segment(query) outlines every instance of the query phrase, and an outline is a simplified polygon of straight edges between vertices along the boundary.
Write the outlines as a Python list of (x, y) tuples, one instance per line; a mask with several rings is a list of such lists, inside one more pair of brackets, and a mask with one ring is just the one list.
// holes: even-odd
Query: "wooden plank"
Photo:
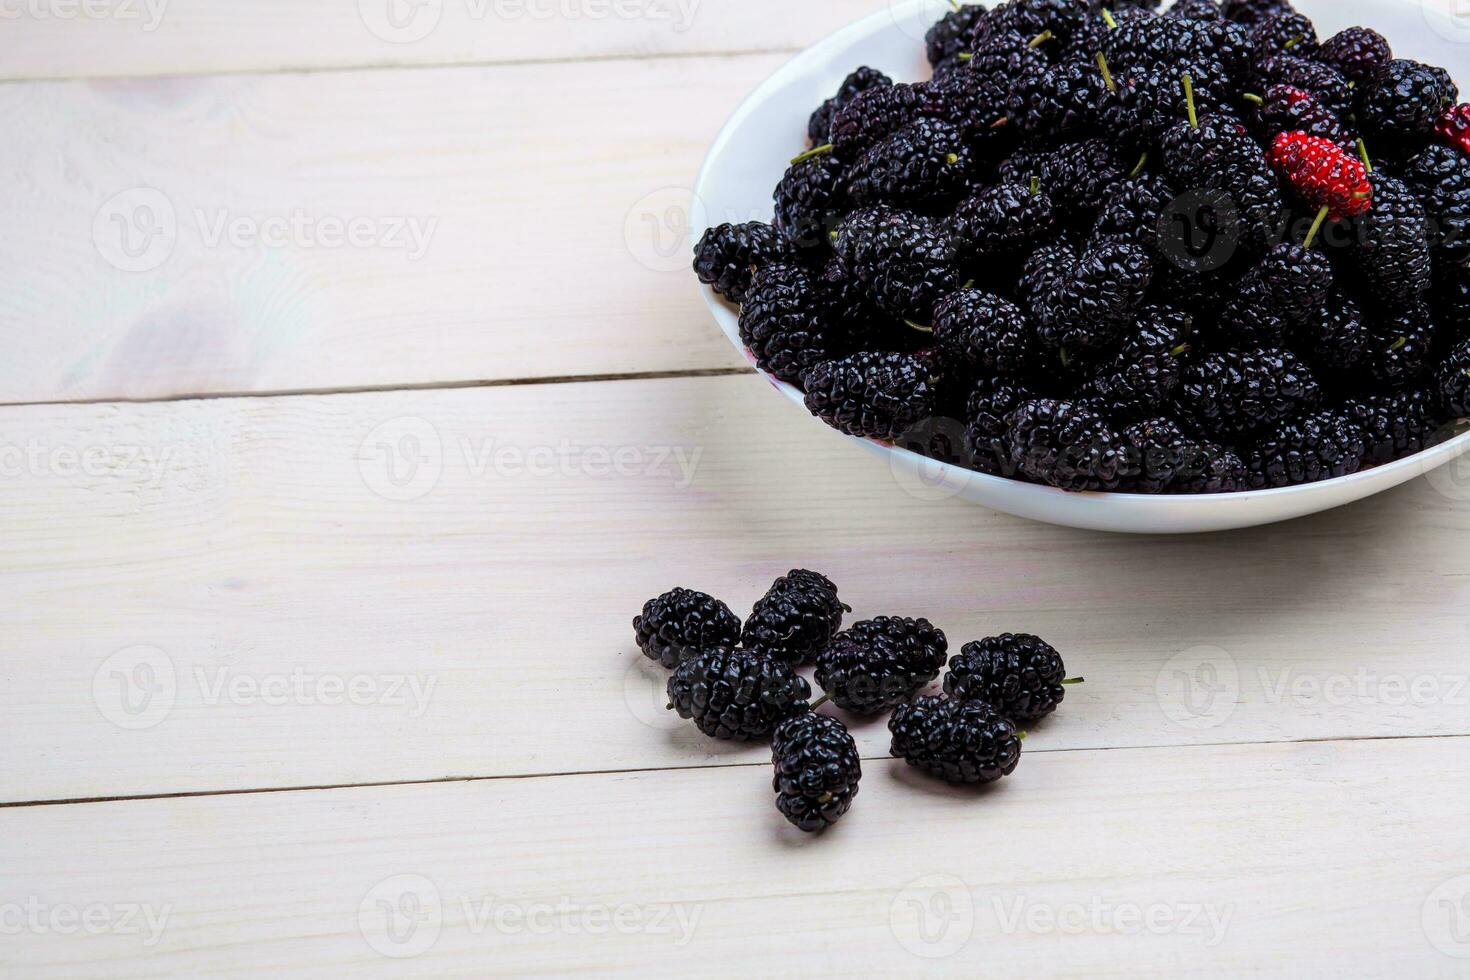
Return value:
[(326, 390), (520, 378), (743, 367), (744, 361), (713, 327), (690, 268), (689, 190), (702, 155), (729, 110), (784, 57), (758, 56), (415, 71), (0, 86), (0, 128), (27, 136), (0, 145), (0, 206), (8, 216), (0, 257), (12, 272), (0, 302), (0, 337), (9, 353), (0, 369), (0, 402), (162, 397), (199, 393)]
[[(38, 977), (191, 975), (516, 976), (594, 971), (619, 975), (1066, 976), (1460, 977), (1468, 954), (1463, 855), (1470, 846), (1461, 776), (1470, 760), (1470, 741), (1458, 738), (1024, 755), (1016, 774), (985, 793), (933, 783), (892, 760), (869, 764), (853, 811), (833, 832), (803, 838), (775, 813), (765, 766), (0, 810), (0, 909), (11, 910), (0, 965), (8, 975)], [(92, 935), (68, 917), (92, 907)]]
[[(93, 0), (85, 6), (65, 0), (25, 0), (6, 9), (5, 28), (9, 42), (4, 79), (190, 74), (311, 69), (628, 58), (699, 53), (796, 50), (867, 14), (888, 9), (891, 0), (846, 0), (842, 3), (785, 3), (775, 0), (723, 3), (710, 0), (426, 0), (417, 4), (392, 0), (258, 0), (246, 6), (224, 0)], [(949, 8), (942, 0), (932, 0), (936, 18)]]
[[(663, 709), (663, 672), (637, 655), (629, 622), (645, 599), (679, 583), (723, 596), (742, 614), (779, 572), (805, 565), (831, 574), (858, 615), (925, 615), (960, 642), (1007, 630), (1035, 632), (1053, 641), (1087, 680), (1031, 744), (1046, 749), (1466, 733), (1467, 509), (1462, 485), (1443, 473), (1353, 507), (1287, 525), (1228, 535), (1159, 540), (1091, 534), (1027, 523), (897, 482), (885, 462), (853, 447), (748, 376), (133, 405), (33, 406), (0, 410), (0, 518), (8, 541), (0, 575), (6, 611), (6, 656), (0, 660), (0, 799), (11, 801), (751, 762), (764, 750), (707, 741)], [(854, 726), (865, 754), (887, 752), (882, 720)]]

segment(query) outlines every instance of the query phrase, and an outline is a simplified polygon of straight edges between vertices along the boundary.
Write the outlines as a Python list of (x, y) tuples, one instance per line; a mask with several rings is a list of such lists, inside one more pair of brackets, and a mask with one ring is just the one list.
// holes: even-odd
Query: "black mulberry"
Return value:
[(813, 146), (823, 145), (830, 141), (833, 121), (837, 113), (862, 93), (871, 89), (892, 87), (892, 80), (885, 74), (872, 68), (864, 66), (851, 73), (844, 81), (837, 94), (827, 101), (812, 114), (808, 126), (808, 137)]
[(836, 242), (836, 253), (846, 268), (864, 283), (874, 304), (890, 316), (930, 325), (936, 300), (960, 287), (956, 247), (933, 223), (916, 215), (881, 205), (860, 208), (845, 219)]
[(838, 707), (856, 714), (869, 715), (892, 709), (938, 676), (944, 665), (948, 649), (946, 635), (926, 620), (891, 617), (879, 617), (857, 623), (837, 636), (830, 646), (818, 655), (815, 674), (816, 682)]
[(848, 812), (859, 789), (861, 765), (856, 744), (844, 725), (836, 719), (813, 712), (806, 712), (781, 723), (772, 735), (773, 788), (777, 794), (777, 808), (789, 822), (804, 832), (817, 832), (833, 824)]
[(641, 614), (632, 621), (637, 645), (647, 657), (668, 668), (674, 668), (687, 656), (736, 646), (740, 640), (741, 622), (725, 603), (704, 593), (682, 588), (676, 588), (645, 603)]
[(1348, 413), (1331, 410), (1308, 415), (1281, 425), (1257, 444), (1248, 459), (1250, 489), (1276, 488), (1303, 484), (1352, 474), (1361, 467), (1366, 449), (1362, 428)]
[(1227, 440), (1267, 428), (1317, 406), (1323, 397), (1322, 389), (1305, 364), (1292, 352), (1282, 349), (1250, 349), (1204, 355), (1186, 365), (1178, 399), (1209, 433)]
[(1050, 645), (1035, 635), (1006, 633), (965, 644), (960, 653), (951, 659), (943, 685), (945, 693), (956, 699), (982, 701), (994, 707), (1005, 717), (1017, 725), (1031, 725), (1053, 712), (1065, 697), (1066, 668), (1061, 655)]
[(1105, 419), (1076, 402), (1045, 399), (1024, 402), (1008, 418), (1011, 463), (1032, 479), (1064, 489), (1076, 491), (1116, 490), (1127, 476), (1126, 453), (1122, 440)]
[(690, 657), (682, 662), (669, 677), (667, 688), (669, 707), (683, 718), (692, 719), (701, 732), (711, 737), (724, 740), (746, 741), (767, 738), (780, 722), (809, 710), (810, 687), (807, 681), (778, 659), (756, 651), (736, 650), (717, 650)]
[(845, 358), (818, 364), (805, 378), (806, 406), (810, 412), (840, 431), (851, 435), (892, 441), (933, 414), (936, 388), (933, 364), (925, 357), (898, 353), (859, 353)]
[(758, 649), (794, 666), (810, 663), (831, 641), (841, 627), (844, 609), (833, 582), (818, 573), (797, 569), (778, 579), (754, 607), (746, 620), (741, 641), (747, 648)]
[(707, 230), (695, 247), (694, 269), (700, 281), (735, 303), (743, 303), (755, 271), (770, 264), (795, 259), (795, 254), (790, 245), (769, 225), (759, 222), (749, 222), (742, 224), (723, 224)]
[(981, 701), (961, 701), (942, 696), (919, 697), (898, 707), (888, 724), (892, 737), (891, 754), (935, 777), (957, 784), (976, 784), (993, 782), (1012, 773), (1020, 760), (1021, 739), (1016, 727), (993, 707)]
[(997, 375), (1021, 376), (1031, 363), (1033, 344), (1033, 328), (1027, 316), (1016, 304), (1002, 297), (975, 289), (963, 289), (941, 300), (935, 309), (933, 341), (948, 355), (971, 368), (982, 368)]

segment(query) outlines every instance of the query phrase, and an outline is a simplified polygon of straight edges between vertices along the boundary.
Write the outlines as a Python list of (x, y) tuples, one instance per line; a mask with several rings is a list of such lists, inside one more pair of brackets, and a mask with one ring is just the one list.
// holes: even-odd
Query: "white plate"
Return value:
[[(734, 113), (713, 143), (696, 182), (690, 214), (694, 231), (725, 221), (771, 220), (771, 192), (785, 170), (787, 160), (804, 148), (806, 122), (811, 110), (831, 94), (851, 70), (866, 63), (900, 80), (919, 80), (929, 75), (922, 39), (927, 28), (949, 7), (948, 0), (894, 0), (888, 11), (869, 16), (801, 53), (755, 90)], [(1470, 449), (1470, 432), (1448, 439), (1414, 456), (1342, 478), (1291, 488), (1221, 495), (1159, 495), (1071, 493), (978, 473), (869, 440), (829, 432), (887, 456), (896, 478), (911, 489), (930, 495), (956, 496), (1022, 517), (1079, 528), (1136, 533), (1188, 533), (1242, 528), (1293, 519), (1365, 498), (1441, 467)], [(1371, 26), (1388, 36), (1397, 54), (1447, 66), (1460, 79), (1470, 75), (1459, 70), (1470, 35), (1470, 16), (1453, 16), (1455, 0), (1298, 0), (1297, 7), (1313, 18), (1323, 39), (1353, 23)], [(730, 341), (754, 364), (739, 337), (737, 311), (710, 290), (703, 290), (711, 311)], [(795, 404), (808, 421), (793, 418), (791, 424), (824, 424), (807, 414), (799, 390), (767, 376), (773, 385)], [(1450, 484), (1465, 482), (1456, 472)]]

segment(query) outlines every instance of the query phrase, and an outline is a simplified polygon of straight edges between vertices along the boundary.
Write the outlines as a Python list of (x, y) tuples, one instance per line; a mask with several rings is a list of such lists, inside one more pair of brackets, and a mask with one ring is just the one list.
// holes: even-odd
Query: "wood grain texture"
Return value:
[(182, 394), (293, 391), (743, 367), (744, 361), (714, 329), (689, 266), (692, 244), (705, 222), (688, 214), (689, 191), (701, 157), (726, 115), (783, 55), (430, 70), (7, 85), (0, 88), (0, 127), (28, 136), (0, 146), (0, 208), (8, 215), (0, 256), (12, 273), (0, 299), (0, 338), (9, 353), (0, 369), (0, 402), (168, 397)]
[[(663, 672), (637, 655), (629, 622), (645, 599), (679, 583), (725, 597), (742, 615), (775, 576), (797, 565), (830, 573), (857, 615), (926, 615), (959, 643), (1009, 629), (1046, 636), (1087, 679), (1033, 743), (1036, 750), (1470, 733), (1464, 648), (1469, 516), (1452, 469), (1356, 506), (1276, 528), (1182, 539), (1133, 539), (1033, 525), (896, 481), (884, 460), (862, 453), (748, 376), (135, 405), (31, 406), (0, 412), (0, 520), (6, 528), (7, 657), (0, 664), (0, 701), (9, 734), (0, 746), (0, 795), (12, 801), (751, 762), (764, 750), (708, 741), (663, 709)], [(866, 755), (887, 753), (882, 720), (854, 726)]]
[[(854, 809), (834, 831), (803, 838), (774, 811), (766, 766), (0, 810), (0, 908), (99, 909), (95, 936), (13, 929), (0, 946), (0, 970), (25, 977), (199, 975), (514, 976), (592, 971), (627, 976), (975, 976), (1461, 976), (1466, 952), (1463, 856), (1470, 844), (1460, 787), (1470, 740), (1456, 739), (1025, 754), (1015, 775), (985, 792), (934, 784), (893, 760), (868, 764)], [(142, 907), (130, 933), (120, 933), (123, 910)]]
[[(859, 0), (795, 4), (772, 0), (432, 0), (255, 0), (247, 5), (218, 0), (92, 0), (89, 17), (64, 0), (29, 0), (6, 8), (7, 59), (1, 71), (5, 79), (194, 74), (364, 67), (397, 67), (609, 58), (642, 58), (666, 55), (797, 50), (866, 14), (889, 9), (889, 0)], [(945, 0), (932, 0), (936, 19), (949, 8)]]

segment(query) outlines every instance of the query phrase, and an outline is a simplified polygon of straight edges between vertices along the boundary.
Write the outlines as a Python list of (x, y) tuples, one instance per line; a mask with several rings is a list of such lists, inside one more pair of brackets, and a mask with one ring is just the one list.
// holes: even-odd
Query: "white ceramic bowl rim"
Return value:
[[(1469, 430), (1406, 457), (1345, 476), (1296, 486), (1218, 494), (1141, 494), (1114, 492), (1072, 492), (1049, 486), (1028, 484), (944, 462), (874, 439), (847, 438), (911, 457), (913, 462), (962, 479), (1010, 485), (1020, 484), (1073, 499), (1089, 497), (1162, 503), (1207, 498), (1214, 501), (1282, 499), (1319, 493), (1326, 487), (1349, 487), (1356, 483), (1377, 480), (1389, 474), (1406, 474), (1416, 469), (1427, 472), (1465, 452), (1470, 436)], [(705, 157), (696, 178), (689, 215), (702, 215), (711, 168), (747, 116), (785, 83), (780, 70), (756, 87), (738, 106), (715, 139)], [(847, 50), (853, 42), (904, 16), (913, 16), (927, 5), (925, 0), (910, 0), (906, 3), (893, 3), (890, 10), (876, 12), (840, 30), (794, 56), (792, 62)], [(752, 367), (805, 411), (804, 396), (797, 388), (762, 371), (739, 337), (717, 316), (723, 331)], [(731, 308), (716, 294), (704, 286), (699, 287), (712, 311)]]

